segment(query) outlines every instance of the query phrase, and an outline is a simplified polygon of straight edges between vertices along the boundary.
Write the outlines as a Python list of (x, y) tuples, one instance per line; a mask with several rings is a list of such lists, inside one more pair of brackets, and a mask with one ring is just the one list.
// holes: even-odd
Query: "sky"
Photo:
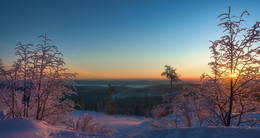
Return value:
[(190, 79), (199, 78), (201, 74), (210, 72), (208, 65), (211, 56), (209, 48), (211, 44), (208, 40), (217, 40), (223, 33), (221, 28), (217, 26), (220, 22), (217, 16), (220, 14), (228, 11), (228, 6), (231, 6), (233, 15), (239, 15), (246, 10), (250, 13), (250, 17), (244, 17), (248, 25), (252, 25), (255, 21), (259, 21), (260, 15), (260, 0), (83, 0), (15, 0), (0, 0), (0, 57), (6, 66), (10, 66), (15, 59), (15, 49), (17, 42), (30, 43), (36, 43), (39, 41), (38, 36), (47, 33), (49, 38), (53, 40), (52, 44), (58, 46), (59, 51), (63, 53), (67, 68), (72, 72), (78, 72), (78, 79), (158, 79), (162, 78), (161, 73), (164, 69), (165, 64), (173, 66), (181, 76), (182, 79)]

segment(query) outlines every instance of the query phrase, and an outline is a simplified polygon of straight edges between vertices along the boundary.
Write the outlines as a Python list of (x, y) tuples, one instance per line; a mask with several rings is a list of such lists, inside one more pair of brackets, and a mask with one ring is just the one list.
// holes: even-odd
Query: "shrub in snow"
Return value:
[(149, 125), (156, 128), (165, 129), (174, 127), (177, 128), (177, 123), (175, 119), (173, 118), (163, 117), (165, 118), (161, 118), (153, 119), (149, 121), (148, 122)]
[(47, 122), (52, 125), (59, 126), (65, 126), (70, 129), (74, 127), (74, 122), (73, 117), (69, 114), (60, 114), (56, 115), (52, 115), (51, 117), (46, 118), (46, 122)]
[(82, 132), (92, 133), (96, 133), (100, 134), (107, 135), (111, 134), (115, 132), (114, 130), (106, 127), (106, 125), (102, 125), (98, 123), (96, 123), (93, 121), (94, 117), (93, 115), (90, 115), (86, 113), (84, 113), (84, 114), (80, 116), (78, 120), (75, 122), (74, 126), (74, 130)]
[(117, 131), (107, 127), (107, 125), (103, 125), (99, 127), (98, 133), (104, 135), (109, 135)]
[(152, 112), (152, 116), (155, 118), (160, 118), (168, 115), (169, 114), (170, 114), (169, 108), (169, 104), (162, 104), (160, 105), (156, 105), (151, 112)]
[[(198, 97), (197, 99), (193, 87), (185, 86), (184, 85), (184, 89), (182, 93), (174, 97), (171, 102), (156, 106), (152, 112), (153, 113), (153, 117), (158, 118), (155, 122), (152, 123), (152, 126), (156, 126), (158, 123), (160, 128), (160, 126), (166, 126), (171, 127), (168, 125), (172, 125), (174, 127), (186, 127), (199, 126), (203, 126), (204, 123), (206, 119), (204, 114), (205, 114), (204, 110), (201, 109), (201, 106), (197, 106), (200, 104)], [(165, 114), (165, 110), (167, 110), (167, 114)]]

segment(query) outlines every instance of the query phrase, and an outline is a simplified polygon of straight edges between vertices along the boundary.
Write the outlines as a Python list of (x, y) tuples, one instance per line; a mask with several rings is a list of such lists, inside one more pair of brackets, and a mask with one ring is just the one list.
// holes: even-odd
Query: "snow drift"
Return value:
[(31, 137), (48, 136), (48, 126), (44, 125), (42, 122), (32, 119), (19, 119), (15, 118), (17, 119), (8, 119), (0, 121), (0, 137)]
[(135, 136), (139, 137), (154, 138), (156, 137), (159, 138), (163, 137), (161, 138), (197, 138), (255, 138), (260, 137), (260, 129), (258, 128), (235, 128), (215, 127), (204, 127), (202, 128), (178, 128), (170, 129), (152, 130), (146, 131), (142, 134), (138, 135)]

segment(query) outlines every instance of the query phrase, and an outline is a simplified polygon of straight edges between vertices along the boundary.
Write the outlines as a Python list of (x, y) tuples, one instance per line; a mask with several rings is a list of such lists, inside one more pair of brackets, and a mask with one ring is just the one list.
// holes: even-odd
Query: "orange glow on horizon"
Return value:
[[(106, 72), (107, 73), (101, 72), (103, 73), (95, 73), (82, 70), (70, 70), (70, 72), (75, 72), (79, 75), (75, 78), (78, 79), (166, 79), (166, 78), (161, 76), (161, 71), (153, 72), (125, 72), (113, 73), (115, 72), (110, 73)], [(180, 79), (185, 80), (198, 80), (200, 79), (200, 75), (192, 75), (188, 73), (186, 74), (188, 75), (181, 74)]]

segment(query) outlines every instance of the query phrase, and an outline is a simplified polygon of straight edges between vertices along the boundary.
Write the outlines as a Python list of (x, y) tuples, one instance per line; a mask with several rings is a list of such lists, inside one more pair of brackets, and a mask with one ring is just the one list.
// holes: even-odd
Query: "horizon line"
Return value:
[[(75, 78), (75, 80), (169, 80), (166, 78)], [(182, 80), (180, 81), (185, 80), (200, 80), (200, 78), (198, 77), (194, 78), (179, 78)]]

